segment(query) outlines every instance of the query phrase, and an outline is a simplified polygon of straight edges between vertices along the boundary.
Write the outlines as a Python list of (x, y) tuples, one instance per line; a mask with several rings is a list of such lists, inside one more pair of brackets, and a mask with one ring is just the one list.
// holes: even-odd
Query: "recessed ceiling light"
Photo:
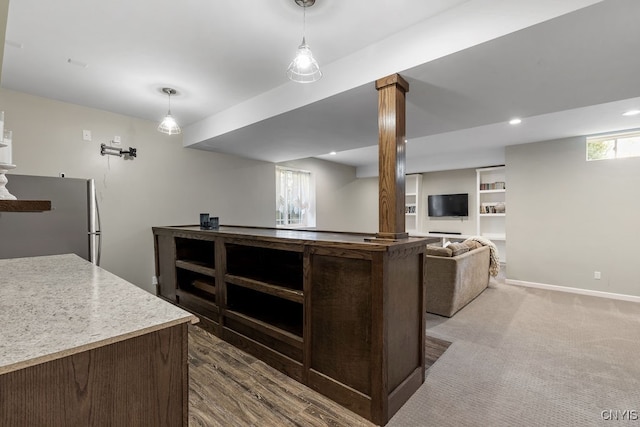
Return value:
[(332, 151), (328, 154), (332, 155), (336, 155), (338, 153), (336, 151)]
[(623, 113), (623, 116), (634, 116), (640, 114), (640, 110), (630, 110)]
[(523, 121), (519, 118), (514, 118), (509, 121), (510, 126), (511, 125), (516, 125), (521, 123)]

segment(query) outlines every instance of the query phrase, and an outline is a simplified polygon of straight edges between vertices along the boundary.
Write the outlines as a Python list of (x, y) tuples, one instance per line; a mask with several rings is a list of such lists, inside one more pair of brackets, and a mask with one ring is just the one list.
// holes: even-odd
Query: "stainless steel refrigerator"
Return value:
[(99, 266), (101, 244), (100, 219), (94, 180), (86, 179), (31, 176), (8, 174), (8, 190), (20, 200), (51, 200), (52, 211), (38, 212), (0, 212), (0, 259), (74, 253)]

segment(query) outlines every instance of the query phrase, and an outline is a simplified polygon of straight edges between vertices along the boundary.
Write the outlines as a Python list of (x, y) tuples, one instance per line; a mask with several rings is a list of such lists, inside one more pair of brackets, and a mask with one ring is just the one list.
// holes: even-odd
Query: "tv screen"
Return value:
[(468, 216), (468, 196), (467, 192), (462, 194), (428, 195), (428, 216), (433, 217), (460, 216)]

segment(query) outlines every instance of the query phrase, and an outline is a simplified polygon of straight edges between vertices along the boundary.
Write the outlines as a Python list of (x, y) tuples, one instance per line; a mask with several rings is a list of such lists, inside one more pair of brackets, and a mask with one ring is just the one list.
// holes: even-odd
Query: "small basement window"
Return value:
[(640, 131), (634, 131), (632, 132), (624, 132), (587, 137), (586, 143), (587, 145), (587, 161), (610, 159), (615, 159), (633, 157), (640, 157)]
[(315, 188), (311, 172), (278, 166), (276, 166), (276, 226), (281, 227), (300, 228), (315, 227), (316, 223), (315, 216)]

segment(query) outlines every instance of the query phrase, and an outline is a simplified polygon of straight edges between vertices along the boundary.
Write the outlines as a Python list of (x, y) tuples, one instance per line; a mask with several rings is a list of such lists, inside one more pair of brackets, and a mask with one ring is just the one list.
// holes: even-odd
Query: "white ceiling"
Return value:
[[(288, 82), (285, 71), (302, 39), (302, 9), (292, 0), (243, 1), (235, 0), (134, 0), (97, 1), (93, 0), (10, 0), (2, 78), (3, 87), (156, 121), (166, 114), (167, 100), (160, 90), (164, 86), (174, 87), (180, 94), (172, 99), (173, 115), (185, 126)], [(434, 0), (419, 2), (412, 0), (319, 0), (307, 12), (307, 40), (321, 64), (327, 64), (457, 4), (465, 0)], [(69, 64), (68, 59), (89, 65), (85, 68)]]
[[(247, 2), (220, 0), (215, 2), (152, 0), (98, 2), (94, 0), (12, 0), (9, 9), (1, 84), (6, 88), (159, 122), (166, 112), (167, 99), (159, 90), (166, 86), (177, 88), (178, 95), (172, 98), (172, 113), (184, 127), (184, 145), (275, 162), (313, 156), (357, 166), (360, 177), (377, 174), (377, 95), (372, 81), (398, 71), (410, 82), (407, 111), (407, 168), (410, 172), (485, 165), (502, 155), (506, 145), (628, 128), (640, 127), (640, 117), (621, 117), (625, 109), (640, 108), (640, 87), (637, 83), (640, 45), (640, 3), (636, 0), (447, 0), (320, 0), (307, 10), (307, 40), (323, 70), (323, 80), (306, 86), (286, 81), (285, 70), (302, 36), (302, 9), (291, 0)], [(515, 115), (525, 119), (519, 127), (509, 126), (506, 121)]]

